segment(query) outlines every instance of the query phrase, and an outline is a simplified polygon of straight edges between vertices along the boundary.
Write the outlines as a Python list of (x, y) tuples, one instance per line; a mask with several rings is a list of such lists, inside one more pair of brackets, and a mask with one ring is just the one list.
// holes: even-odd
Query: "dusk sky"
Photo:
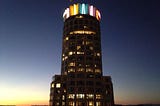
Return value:
[(102, 18), (101, 21), (102, 54), (103, 66), (103, 75), (108, 75), (112, 77), (114, 92), (115, 103), (118, 104), (160, 104), (160, 0), (76, 0), (73, 2), (69, 2), (69, 0), (0, 0), (0, 104), (48, 104), (49, 102), (50, 83), (53, 75), (61, 73), (61, 56), (62, 42), (63, 20), (62, 16), (65, 9), (71, 4), (81, 2), (92, 4), (100, 10)]

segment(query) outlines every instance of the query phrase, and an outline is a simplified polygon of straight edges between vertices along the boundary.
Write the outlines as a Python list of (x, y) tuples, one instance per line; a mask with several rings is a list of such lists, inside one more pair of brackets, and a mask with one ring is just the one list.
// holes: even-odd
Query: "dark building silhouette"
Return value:
[(65, 11), (63, 15), (64, 21), (63, 33), (62, 56), (61, 75), (57, 75), (53, 76), (53, 79), (51, 83), (50, 94), (50, 106), (113, 106), (114, 104), (113, 89), (111, 78), (110, 76), (103, 76), (102, 65), (101, 41), (100, 26), (100, 20), (101, 18), (100, 13), (98, 9), (91, 5), (85, 4), (74, 4), (69, 6)]

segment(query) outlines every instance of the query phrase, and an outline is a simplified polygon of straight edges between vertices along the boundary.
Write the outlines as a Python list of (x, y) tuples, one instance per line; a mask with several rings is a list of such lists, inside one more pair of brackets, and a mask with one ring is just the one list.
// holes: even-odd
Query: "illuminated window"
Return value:
[(77, 50), (81, 49), (81, 46), (77, 46)]
[(84, 94), (77, 94), (76, 97), (79, 98), (84, 98)]
[(69, 55), (75, 54), (75, 52), (69, 52)]
[(60, 82), (59, 84), (58, 82), (56, 85), (56, 88), (60, 88), (61, 86)]
[(68, 56), (65, 56), (64, 58), (65, 60), (68, 59)]
[(86, 72), (93, 72), (93, 69), (89, 68), (86, 68)]
[(101, 99), (102, 98), (100, 94), (96, 94), (96, 99)]
[(71, 62), (70, 61), (69, 66), (75, 66), (75, 62)]
[(59, 106), (60, 103), (58, 102), (57, 101), (56, 105)]
[(91, 41), (86, 41), (86, 45), (88, 45), (92, 43)]
[(70, 68), (69, 67), (68, 72), (75, 72), (75, 69), (74, 68)]
[(84, 52), (77, 52), (77, 54), (84, 54)]
[(99, 69), (95, 69), (96, 74), (97, 73), (101, 73), (101, 70)]
[(93, 50), (93, 47), (91, 46), (88, 48), (91, 50)]
[(100, 53), (97, 53), (97, 56), (100, 56)]
[(65, 106), (65, 102), (62, 102), (62, 106)]
[(70, 94), (69, 93), (68, 98), (73, 99), (75, 98), (75, 94)]
[(66, 36), (65, 40), (69, 40), (68, 36), (67, 38)]
[(69, 106), (75, 106), (75, 104), (72, 100), (70, 103), (69, 101)]
[(89, 101), (89, 106), (94, 106), (94, 102), (93, 101)]
[(84, 26), (84, 29), (89, 28), (86, 26)]
[(81, 14), (80, 16), (76, 16), (76, 18), (83, 18), (83, 16)]
[(54, 83), (52, 83), (51, 87), (54, 88)]
[(94, 94), (86, 94), (86, 98), (89, 99), (93, 99), (94, 98)]
[(86, 63), (86, 67), (89, 67), (91, 65), (87, 64)]
[(65, 96), (63, 94), (62, 96), (62, 100), (65, 100)]
[(83, 72), (84, 70), (84, 68), (78, 68), (77, 71), (79, 72)]
[(101, 106), (101, 102), (96, 102), (96, 106)]
[(83, 45), (86, 43), (83, 41), (82, 44)]
[(70, 34), (95, 34), (97, 33), (93, 31), (89, 31), (80, 30), (76, 31), (70, 32)]
[(94, 66), (97, 67), (96, 63)]

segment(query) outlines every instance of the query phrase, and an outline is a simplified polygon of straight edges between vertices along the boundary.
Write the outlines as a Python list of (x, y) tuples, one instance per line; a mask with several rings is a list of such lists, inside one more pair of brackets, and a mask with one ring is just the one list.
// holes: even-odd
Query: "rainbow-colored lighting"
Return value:
[(96, 19), (100, 21), (101, 17), (101, 15), (98, 9), (92, 5), (81, 3), (83, 4), (78, 3), (76, 4), (70, 5), (69, 8), (66, 8), (63, 14), (63, 16), (64, 20), (65, 20), (71, 16), (77, 15), (80, 14), (84, 14), (89, 15), (95, 17), (96, 17)]

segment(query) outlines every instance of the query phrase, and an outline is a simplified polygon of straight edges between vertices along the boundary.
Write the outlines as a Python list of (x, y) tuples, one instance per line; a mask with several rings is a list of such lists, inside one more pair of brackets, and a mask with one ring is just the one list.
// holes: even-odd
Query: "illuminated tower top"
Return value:
[(63, 33), (62, 48), (62, 52), (61, 75), (55, 75), (51, 84), (50, 101), (50, 106), (114, 106), (113, 89), (111, 78), (110, 76), (103, 76), (102, 65), (101, 39), (100, 24), (101, 15), (98, 9), (91, 5), (82, 3), (76, 3), (78, 4), (73, 4), (68, 7), (70, 8), (65, 9), (63, 16), (64, 20)]
[(101, 15), (98, 9), (92, 5), (81, 3), (83, 4), (78, 3), (76, 4), (70, 5), (69, 8), (66, 8), (63, 14), (64, 21), (71, 16), (77, 15), (80, 14), (84, 14), (89, 15), (95, 17), (96, 17), (96, 19), (100, 21), (101, 17)]

